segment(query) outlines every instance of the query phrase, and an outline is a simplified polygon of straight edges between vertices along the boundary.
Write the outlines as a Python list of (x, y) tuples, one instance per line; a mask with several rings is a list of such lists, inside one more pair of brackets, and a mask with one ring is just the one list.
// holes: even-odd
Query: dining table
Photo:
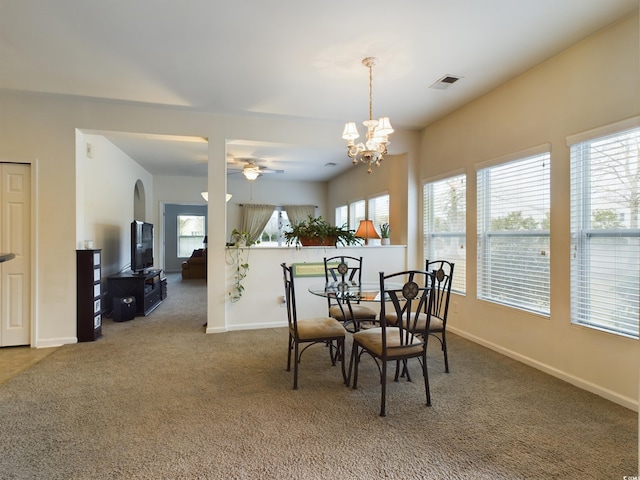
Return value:
[[(320, 283), (309, 286), (308, 291), (315, 295), (335, 300), (342, 307), (346, 325), (351, 324), (356, 332), (359, 328), (360, 320), (356, 321), (353, 314), (352, 304), (358, 304), (361, 302), (381, 302), (381, 296), (380, 281), (366, 281), (362, 282), (346, 281), (329, 281), (331, 282)], [(403, 285), (400, 283), (385, 283), (385, 289), (402, 289)], [(368, 318), (366, 321), (371, 322)]]

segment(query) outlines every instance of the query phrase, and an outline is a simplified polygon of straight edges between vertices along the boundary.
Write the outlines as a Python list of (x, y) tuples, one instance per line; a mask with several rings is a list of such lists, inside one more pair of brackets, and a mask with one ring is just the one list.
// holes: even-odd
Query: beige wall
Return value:
[[(94, 223), (87, 223), (88, 218), (86, 197), (91, 191), (76, 181), (87, 172), (77, 171), (76, 158), (81, 158), (83, 148), (76, 140), (76, 131), (107, 131), (198, 136), (208, 138), (209, 170), (205, 185), (209, 195), (209, 218), (226, 225), (226, 140), (235, 138), (284, 143), (294, 138), (313, 148), (340, 141), (341, 123), (306, 122), (290, 120), (198, 114), (169, 108), (113, 103), (61, 96), (30, 94), (2, 91), (0, 95), (0, 157), (8, 161), (32, 162), (34, 200), (33, 205), (33, 347), (44, 347), (76, 342), (75, 299), (75, 251), (80, 241), (100, 236)], [(208, 326), (222, 330), (227, 329), (225, 255), (226, 229), (209, 230), (209, 270), (220, 274), (208, 276)], [(153, 195), (153, 186), (147, 192), (149, 221), (159, 225), (159, 203), (163, 199)], [(400, 132), (396, 146), (401, 153), (413, 146), (404, 144)], [(131, 217), (131, 212), (127, 206), (122, 213), (123, 217)], [(128, 206), (129, 188), (125, 187), (123, 194)], [(101, 202), (113, 201), (113, 194), (109, 193)], [(408, 138), (416, 138), (418, 134), (410, 133)], [(113, 259), (114, 266), (123, 259)], [(278, 283), (281, 277), (276, 273)]]
[[(569, 179), (569, 150), (566, 144), (567, 136), (640, 114), (640, 85), (638, 18), (637, 14), (584, 41), (432, 125), (424, 130), (421, 155), (421, 178), (434, 177), (456, 169), (465, 169), (467, 176), (467, 293), (465, 297), (456, 296), (450, 325), (453, 330), (488, 346), (625, 405), (635, 408), (638, 394), (638, 341), (576, 326), (570, 323), (569, 288), (570, 284)], [(551, 316), (547, 318), (476, 300), (476, 196), (475, 164), (534, 146), (551, 143)]]

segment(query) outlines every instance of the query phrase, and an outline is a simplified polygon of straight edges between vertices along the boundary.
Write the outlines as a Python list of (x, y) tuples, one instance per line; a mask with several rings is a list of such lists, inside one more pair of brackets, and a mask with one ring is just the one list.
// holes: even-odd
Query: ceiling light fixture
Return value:
[(366, 143), (355, 144), (354, 140), (359, 137), (355, 122), (350, 122), (346, 123), (343, 133), (342, 138), (347, 140), (347, 152), (349, 157), (353, 159), (354, 166), (359, 162), (368, 164), (367, 173), (372, 174), (371, 164), (379, 166), (387, 152), (387, 146), (389, 143), (388, 136), (395, 131), (390, 124), (389, 117), (382, 117), (378, 120), (372, 119), (372, 68), (377, 62), (376, 57), (367, 57), (362, 60), (362, 65), (369, 69), (369, 119), (362, 123), (367, 129), (366, 137), (367, 139)]
[(257, 166), (245, 166), (242, 171), (242, 172), (246, 179), (250, 181), (254, 181), (256, 179), (260, 176), (261, 172), (259, 167)]
[[(204, 192), (201, 192), (201, 195), (206, 202), (208, 202), (208, 191)], [(232, 194), (228, 194), (227, 192), (226, 197), (226, 202), (227, 202), (232, 198)]]

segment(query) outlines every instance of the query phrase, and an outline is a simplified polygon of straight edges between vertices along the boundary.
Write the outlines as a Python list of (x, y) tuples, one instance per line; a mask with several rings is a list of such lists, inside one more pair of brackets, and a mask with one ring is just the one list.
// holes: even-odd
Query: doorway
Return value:
[(164, 263), (166, 272), (180, 272), (182, 263), (187, 260), (195, 249), (205, 248), (204, 237), (207, 231), (207, 205), (169, 204), (164, 204)]
[(31, 257), (30, 253), (31, 237), (31, 168), (30, 164), (0, 163), (0, 252), (14, 254), (14, 258), (0, 264), (0, 347), (26, 345), (30, 345), (31, 326)]

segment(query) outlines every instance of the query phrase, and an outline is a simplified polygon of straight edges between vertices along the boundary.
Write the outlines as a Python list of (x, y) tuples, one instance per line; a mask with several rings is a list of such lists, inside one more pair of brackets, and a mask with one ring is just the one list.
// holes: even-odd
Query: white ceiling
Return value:
[[(196, 112), (310, 119), (336, 124), (336, 142), (325, 149), (308, 150), (303, 146), (277, 145), (238, 141), (228, 147), (229, 155), (239, 158), (256, 157), (272, 168), (284, 168), (286, 173), (264, 176), (272, 178), (313, 179), (305, 175), (316, 173), (324, 180), (336, 174), (341, 167), (323, 167), (329, 161), (349, 166), (341, 134), (344, 121), (363, 121), (368, 114), (368, 73), (359, 61), (368, 55), (379, 58), (373, 77), (373, 115), (389, 115), (395, 128), (419, 129), (639, 8), (637, 0), (401, 0), (396, 2), (327, 0), (312, 3), (299, 0), (100, 0), (1, 0), (0, 5), (0, 89), (33, 91), (168, 106)], [(110, 133), (107, 137), (154, 174), (206, 175), (207, 144), (197, 138), (183, 139)], [(443, 75), (457, 75), (463, 78), (446, 91), (428, 88)], [(316, 164), (318, 168), (303, 168), (300, 159)]]

